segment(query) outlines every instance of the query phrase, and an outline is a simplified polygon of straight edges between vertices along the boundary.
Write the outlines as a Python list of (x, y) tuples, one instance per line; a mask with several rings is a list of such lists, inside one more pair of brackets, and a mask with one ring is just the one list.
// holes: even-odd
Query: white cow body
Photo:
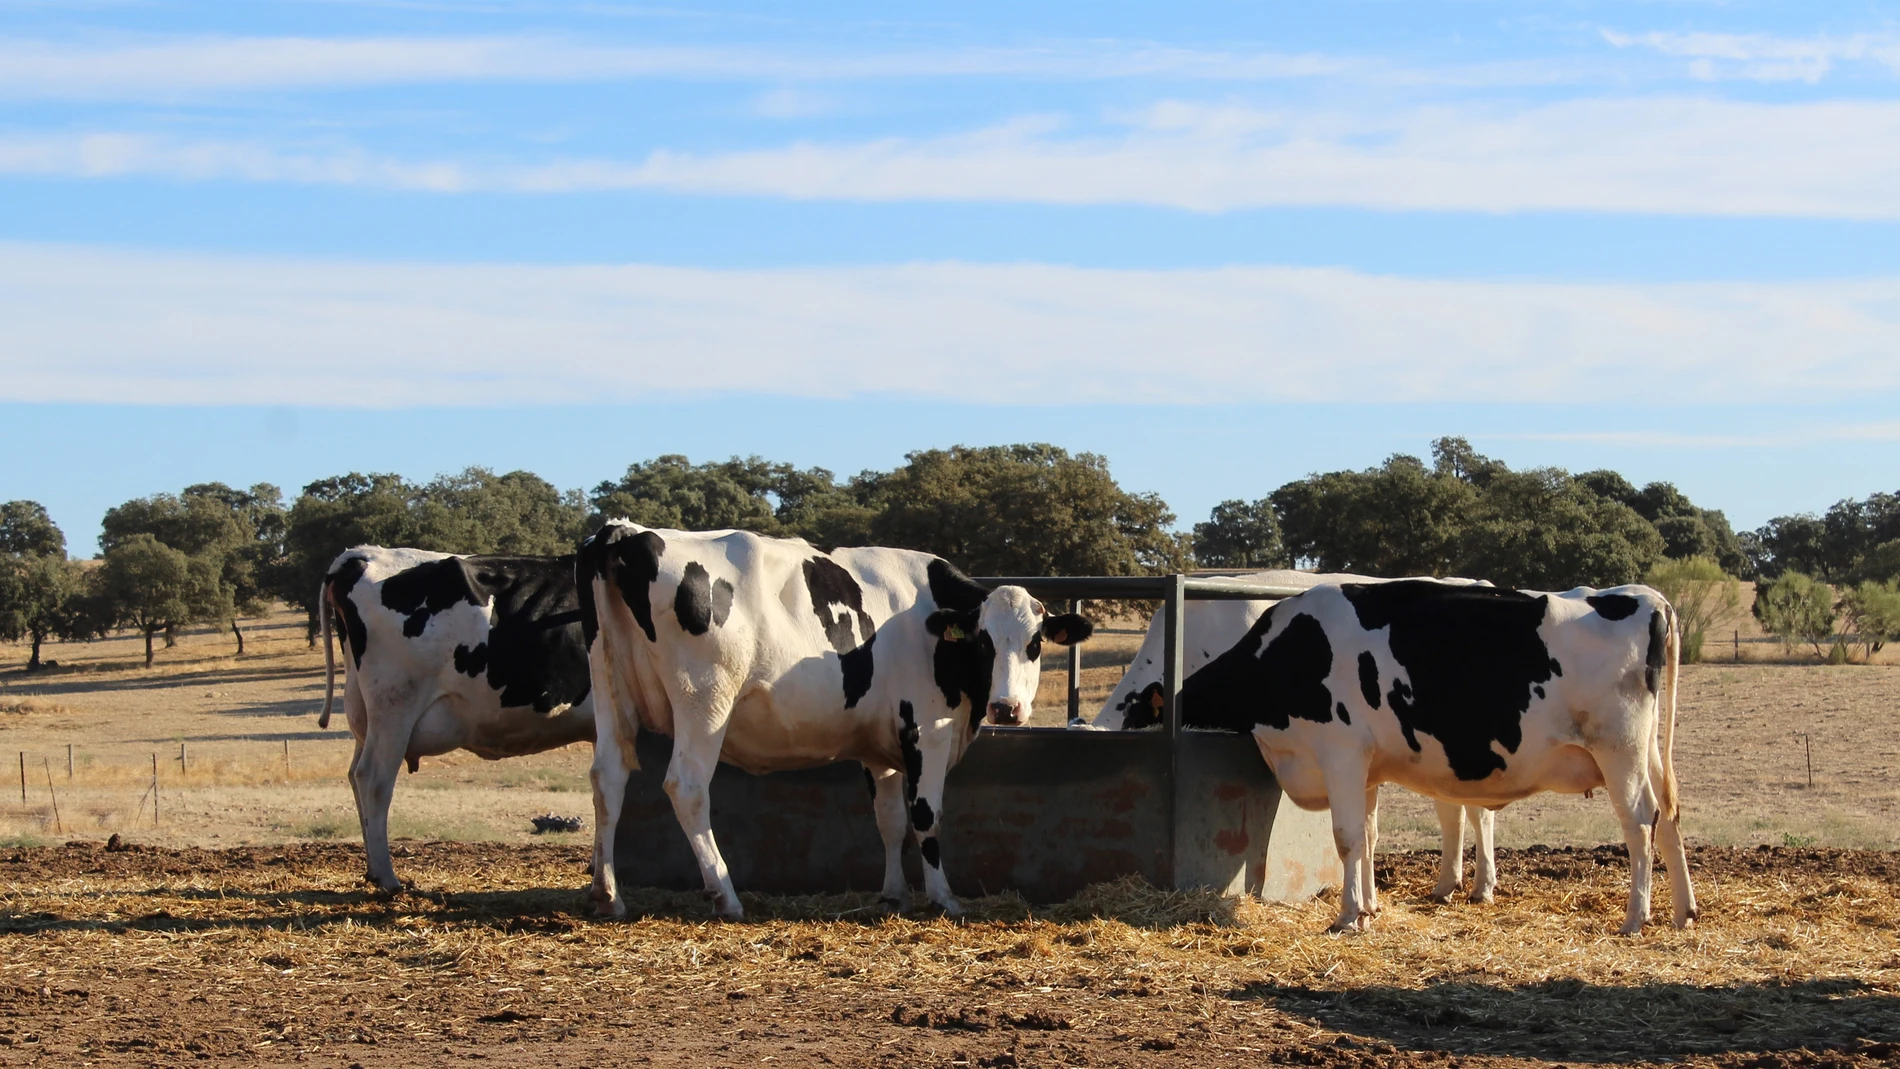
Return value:
[(731, 531), (697, 533), (649, 529), (618, 521), (604, 527), (582, 547), (580, 575), (595, 692), (598, 741), (593, 775), (597, 821), (595, 900), (604, 913), (624, 915), (613, 867), (613, 841), (629, 771), (638, 767), (633, 745), (639, 727), (673, 736), (675, 746), (664, 784), (721, 915), (735, 918), (742, 912), (712, 834), (706, 790), (718, 760), (762, 773), (855, 759), (870, 771), (886, 857), (885, 900), (900, 909), (909, 901), (900, 852), (907, 825), (920, 843), (927, 895), (950, 913), (959, 910), (942, 870), (937, 836), (944, 780), (985, 718), (1005, 724), (1026, 721), (1036, 687), (1041, 640), (1078, 641), (1088, 633), (1079, 616), (1051, 617), (1019, 587), (986, 591), (931, 554), (889, 549), (840, 549), (825, 555), (804, 542)]
[(533, 753), (593, 738), (594, 720), (570, 558), (459, 556), (412, 549), (360, 546), (341, 553), (329, 568), (320, 593), (320, 619), (326, 656), (326, 699), (319, 726), (328, 727), (336, 669), (330, 638), (334, 624), (345, 654), (344, 710), (356, 745), (349, 774), (365, 842), (369, 878), (387, 891), (400, 888), (387, 848), (387, 816), (395, 779), (405, 759), (413, 772), (421, 758), (466, 749), (490, 760)]
[[(1471, 824), (1474, 846), (1474, 869), (1469, 901), (1483, 903), (1493, 901), (1496, 883), (1494, 810), (1433, 800), (1442, 836), (1440, 872), (1433, 898), (1449, 902), (1463, 885), (1463, 846), (1466, 820)], [(1278, 599), (1253, 600), (1190, 600), (1184, 604), (1183, 681), (1234, 646)], [(1129, 707), (1145, 704), (1157, 711), (1165, 659), (1165, 619), (1159, 610), (1152, 615), (1142, 643), (1127, 671), (1088, 723), (1075, 722), (1070, 726), (1117, 730), (1126, 724)], [(1276, 568), (1232, 577), (1232, 581), (1271, 587), (1309, 589), (1315, 586), (1348, 582), (1374, 583), (1386, 580), (1347, 573), (1318, 573)], [(1376, 796), (1368, 820), (1368, 839), (1377, 842)], [(1470, 580), (1444, 580), (1458, 585)]]
[(1679, 639), (1673, 610), (1658, 592), (1638, 586), (1544, 594), (1424, 581), (1323, 585), (1274, 604), (1235, 644), (1188, 679), (1181, 696), (1185, 725), (1251, 732), (1288, 797), (1306, 809), (1330, 809), (1346, 877), (1336, 931), (1362, 927), (1376, 906), (1371, 863), (1376, 787), (1389, 781), (1447, 803), (1496, 807), (1544, 790), (1576, 793), (1605, 787), (1624, 829), (1632, 863), (1632, 887), (1623, 932), (1637, 933), (1649, 915), (1653, 831), (1669, 869), (1677, 925), (1693, 921), (1695, 904), (1679, 830), (1679, 808), (1671, 752)]

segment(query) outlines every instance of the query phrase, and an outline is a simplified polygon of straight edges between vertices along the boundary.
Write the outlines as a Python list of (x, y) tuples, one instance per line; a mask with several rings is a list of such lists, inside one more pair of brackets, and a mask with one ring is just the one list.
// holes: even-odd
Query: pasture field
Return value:
[[(247, 625), (247, 654), (237, 659), (229, 634), (188, 632), (147, 671), (136, 637), (46, 647), (60, 668), (24, 675), (25, 648), (0, 645), (0, 843), (52, 843), (119, 832), (137, 841), (193, 847), (355, 839), (357, 820), (344, 774), (352, 747), (340, 713), (326, 732), (315, 725), (323, 694), (323, 657), (306, 646), (301, 615), (286, 611)], [(1745, 630), (1742, 662), (1685, 666), (1676, 749), (1690, 842), (1712, 845), (1806, 845), (1900, 849), (1900, 666), (1782, 663), (1779, 646)], [(423, 760), (420, 772), (399, 777), (392, 810), (392, 836), (422, 839), (532, 843), (530, 817), (548, 812), (592, 818), (587, 778), (591, 748), (580, 745), (524, 758), (490, 763), (464, 753)], [(1512, 805), (1499, 817), (1500, 844), (1590, 845), (1621, 840), (1606, 798), (1543, 796)], [(1113, 687), (1141, 640), (1139, 628), (1111, 623), (1083, 648), (1083, 708), (1092, 713)], [(1435, 846), (1438, 832), (1429, 804), (1390, 788), (1382, 798), (1382, 843), (1403, 849)], [(1067, 653), (1048, 656), (1034, 723), (1063, 723)], [(149, 793), (154, 754), (160, 783), (160, 823), (153, 827)], [(20, 754), (26, 754), (26, 798), (18, 790)], [(67, 746), (73, 746), (73, 775), (67, 776)]]
[(1505, 851), (1496, 904), (1435, 906), (1427, 901), (1434, 861), (1428, 853), (1383, 856), (1384, 911), (1369, 934), (1326, 937), (1331, 902), (1278, 905), (1102, 884), (1063, 906), (1031, 909), (1009, 895), (973, 901), (970, 919), (881, 915), (870, 896), (746, 900), (751, 920), (721, 924), (698, 895), (637, 893), (632, 922), (597, 922), (584, 916), (584, 849), (416, 842), (402, 851), (415, 889), (389, 899), (363, 889), (358, 851), (341, 843), (214, 849), (137, 847), (119, 852), (87, 843), (0, 851), (0, 1065), (621, 1066), (1308, 1066), (1372, 1069), (1681, 1063), (1735, 1069), (1892, 1065), (1900, 1055), (1900, 860), (1893, 853), (1699, 847), (1691, 855), (1704, 910), (1699, 928), (1615, 938), (1628, 867), (1613, 849)]

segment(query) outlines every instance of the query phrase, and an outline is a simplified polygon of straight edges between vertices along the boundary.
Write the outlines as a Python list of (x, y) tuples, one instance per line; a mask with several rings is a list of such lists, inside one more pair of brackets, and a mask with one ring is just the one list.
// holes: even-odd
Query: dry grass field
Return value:
[[(1686, 1062), (1737, 1067), (1874, 1065), (1900, 1061), (1900, 861), (1893, 849), (1900, 670), (1773, 663), (1776, 654), (1685, 669), (1678, 753), (1703, 919), (1697, 930), (1614, 938), (1628, 873), (1604, 799), (1531, 800), (1503, 811), (1500, 901), (1489, 907), (1430, 905), (1432, 855), (1388, 852), (1379, 863), (1387, 909), (1367, 936), (1324, 937), (1332, 902), (1274, 905), (1108, 884), (1061, 906), (1032, 909), (1010, 895), (978, 901), (964, 924), (922, 913), (887, 918), (863, 897), (748, 898), (748, 923), (716, 924), (699, 896), (636, 892), (632, 924), (588, 920), (583, 836), (532, 836), (528, 818), (543, 811), (588, 815), (586, 746), (500, 763), (454, 754), (400, 780), (393, 814), (400, 864), (415, 889), (392, 899), (365, 892), (345, 768), (348, 733), (315, 729), (323, 673), (295, 615), (283, 613), (254, 625), (241, 660), (226, 635), (190, 633), (146, 671), (134, 639), (49, 647), (60, 668), (25, 676), (18, 647), (0, 651), (0, 1064), (504, 1065), (1296, 1065), (1369, 1067)], [(1109, 627), (1084, 655), (1084, 707), (1099, 705), (1141, 638), (1137, 629)], [(1437, 836), (1425, 804), (1395, 790), (1386, 794), (1382, 846), (1430, 847)], [(1064, 662), (1050, 659), (1037, 722), (1061, 723)], [(149, 786), (158, 755), (159, 817), (153, 826)], [(1814, 783), (1809, 785), (1798, 731), (1812, 742)], [(26, 754), (26, 801), (15, 778)], [(101, 845), (115, 831), (129, 849)]]

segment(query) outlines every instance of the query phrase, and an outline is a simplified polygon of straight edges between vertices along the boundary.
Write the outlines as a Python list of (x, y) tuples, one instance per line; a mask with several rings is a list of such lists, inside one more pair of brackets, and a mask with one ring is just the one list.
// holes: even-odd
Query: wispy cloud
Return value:
[(1098, 270), (1037, 265), (926, 264), (850, 269), (706, 270), (643, 266), (445, 266), (158, 254), (0, 243), (0, 311), (9, 339), (0, 353), (0, 400), (368, 405), (603, 402), (739, 392), (801, 397), (903, 396), (1033, 402), (1424, 402), (1693, 403), (1864, 398), (1900, 391), (1900, 280), (1838, 284), (1571, 285), (1417, 280), (1324, 269)]
[(79, 99), (139, 99), (265, 89), (347, 88), (394, 84), (479, 81), (573, 82), (654, 78), (721, 80), (814, 81), (1014, 76), (1055, 79), (1162, 77), (1231, 81), (1282, 80), (1383, 72), (1385, 77), (1407, 77), (1371, 60), (1314, 54), (1204, 50), (1143, 43), (1105, 42), (1059, 43), (1036, 47), (876, 51), (796, 50), (739, 45), (714, 47), (601, 45), (554, 37), (194, 37), (97, 44), (0, 38), (0, 96)]
[(1900, 37), (1890, 34), (1819, 35), (1806, 37), (1700, 32), (1670, 32), (1624, 33), (1606, 29), (1601, 36), (1617, 48), (1641, 47), (1688, 60), (1688, 73), (1702, 80), (1737, 79), (1771, 82), (1794, 81), (1818, 83), (1841, 62), (1871, 61), (1893, 71), (1900, 70)]
[(0, 136), (0, 173), (303, 182), (444, 191), (481, 190), (537, 192), (652, 190), (735, 196), (870, 201), (998, 201), (1051, 204), (1152, 204), (1207, 212), (1293, 204), (1493, 212), (1548, 210), (1848, 218), (1900, 218), (1900, 102), (1862, 101), (1777, 105), (1676, 98), (1577, 101), (1510, 110), (1446, 106), (1388, 114), (1315, 113), (1174, 102), (1115, 116), (1110, 124), (1080, 132), (1060, 116), (1029, 116), (959, 135), (804, 143), (712, 154), (659, 149), (638, 160), (565, 158), (507, 163), (401, 159), (328, 143), (289, 146), (122, 134)]

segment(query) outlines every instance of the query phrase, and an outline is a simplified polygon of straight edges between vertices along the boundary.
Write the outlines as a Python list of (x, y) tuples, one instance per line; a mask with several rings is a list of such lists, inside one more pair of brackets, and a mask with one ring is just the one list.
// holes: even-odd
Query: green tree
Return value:
[(207, 558), (196, 558), (165, 544), (147, 532), (121, 537), (104, 553), (97, 580), (99, 596), (114, 625), (136, 630), (145, 637), (145, 666), (153, 664), (153, 635), (200, 620), (223, 618), (230, 609), (226, 591)]
[(0, 553), (0, 641), (30, 640), (31, 648), (27, 671), (37, 671), (42, 665), (42, 645), (49, 638), (85, 638), (89, 631), (78, 601), (83, 592), (83, 578), (77, 564), (68, 560), (63, 553)]
[(1204, 566), (1257, 569), (1287, 567), (1291, 564), (1281, 540), (1278, 519), (1268, 498), (1250, 503), (1240, 500), (1223, 501), (1214, 507), (1207, 522), (1196, 524), (1193, 530), (1193, 549), (1196, 562)]
[(1325, 572), (1350, 572), (1383, 577), (1450, 574), (1461, 556), (1460, 541), (1467, 515), (1477, 502), (1478, 489), (1455, 475), (1426, 468), (1420, 460), (1408, 455), (1393, 455), (1379, 468), (1318, 474), (1280, 487), (1268, 497), (1279, 518), (1282, 540), (1290, 557)]
[(1693, 557), (1685, 559), (1663, 559), (1650, 567), (1643, 581), (1664, 595), (1676, 610), (1682, 637), (1682, 659), (1689, 663), (1700, 662), (1707, 632), (1717, 621), (1729, 619), (1739, 610), (1742, 593), (1740, 581), (1725, 573), (1716, 561), (1707, 557)]
[(52, 556), (65, 557), (65, 537), (41, 503), (29, 500), (17, 500), (0, 504), (0, 553), (24, 556)]
[(1485, 578), (1504, 586), (1561, 591), (1579, 585), (1610, 586), (1636, 582), (1662, 554), (1663, 544), (1654, 527), (1627, 505), (1599, 495), (1558, 468), (1494, 472), (1465, 517), (1465, 526), (1457, 540), (1456, 574)]
[(1758, 583), (1753, 611), (1765, 630), (1781, 639), (1784, 645), (1791, 647), (1800, 642), (1809, 642), (1818, 657), (1826, 658), (1822, 645), (1833, 640), (1837, 615), (1834, 594), (1829, 586), (1802, 572), (1788, 570), (1775, 579)]
[(1054, 575), (1120, 575), (1167, 572), (1184, 568), (1189, 557), (1187, 540), (1168, 531), (1175, 518), (1157, 495), (1124, 491), (1114, 480), (1104, 457), (1087, 453), (1073, 455), (1055, 446), (1039, 443), (975, 448), (962, 446), (909, 453), (903, 466), (885, 475), (856, 480), (874, 512), (867, 534), (876, 544), (934, 552), (975, 574)]
[(555, 556), (570, 552), (588, 530), (588, 506), (579, 491), (563, 492), (537, 475), (521, 470), (499, 475), (485, 468), (471, 467), (458, 474), (440, 476), (416, 490), (413, 496), (414, 523), (420, 540), (458, 547), (452, 552)]
[[(214, 620), (230, 628), (242, 656), (245, 642), (238, 618), (258, 614), (266, 609), (270, 573), (282, 552), (284, 518), (280, 491), (268, 484), (259, 484), (246, 492), (217, 482), (192, 485), (179, 494), (157, 494), (129, 501), (107, 512), (102, 524), (101, 547), (107, 553), (130, 538), (144, 534), (185, 554), (192, 561), (195, 572), (211, 581), (202, 610), (210, 613), (212, 605), (227, 607)], [(168, 647), (173, 644), (177, 623), (166, 631)]]
[(1856, 586), (1843, 590), (1837, 607), (1841, 611), (1843, 637), (1851, 635), (1862, 652), (1862, 661), (1870, 661), (1888, 642), (1900, 640), (1900, 582), (1865, 580)]

